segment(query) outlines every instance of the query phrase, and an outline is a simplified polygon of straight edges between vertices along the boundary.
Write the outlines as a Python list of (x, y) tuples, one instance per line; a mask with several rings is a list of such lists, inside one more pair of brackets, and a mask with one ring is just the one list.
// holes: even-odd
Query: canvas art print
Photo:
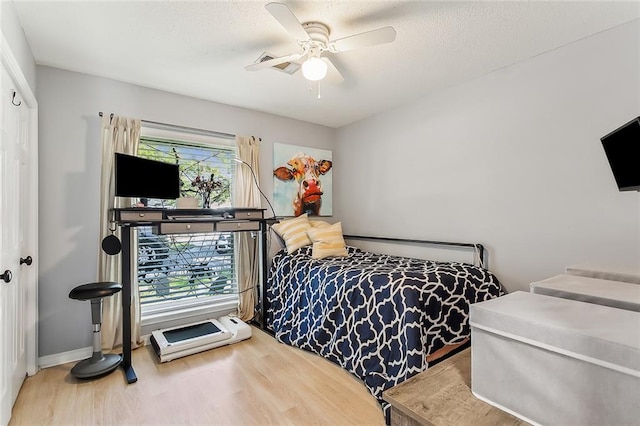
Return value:
[(306, 213), (310, 216), (332, 216), (332, 152), (328, 150), (274, 143), (274, 166), (273, 170), (274, 176), (274, 208), (277, 216), (297, 216)]

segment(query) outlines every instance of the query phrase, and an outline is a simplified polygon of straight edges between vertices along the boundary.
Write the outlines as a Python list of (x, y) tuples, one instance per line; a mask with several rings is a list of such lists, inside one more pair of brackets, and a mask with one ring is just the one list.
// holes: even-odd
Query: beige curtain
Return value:
[[(106, 113), (103, 117), (101, 129), (102, 159), (100, 195), (100, 242), (105, 237), (113, 233), (121, 239), (120, 229), (110, 224), (111, 216), (110, 209), (117, 207), (131, 207), (131, 198), (115, 197), (114, 156), (116, 152), (132, 155), (137, 153), (139, 143), (141, 120), (116, 116), (109, 117)], [(103, 304), (102, 343), (103, 349), (109, 350), (122, 344), (122, 319), (121, 292), (111, 297), (105, 298)], [(100, 249), (98, 263), (98, 281), (108, 281), (121, 282), (121, 255), (108, 255)], [(140, 340), (140, 319), (139, 298), (137, 280), (132, 278), (131, 283), (132, 305), (132, 345), (136, 346)], [(132, 268), (134, 278), (136, 268)], [(132, 253), (136, 252), (133, 246)]]
[[(247, 232), (236, 233), (235, 253), (238, 267), (237, 273), (239, 292), (238, 316), (244, 321), (248, 321), (254, 317), (257, 294), (257, 288), (259, 280), (259, 268), (258, 241)], [(253, 169), (256, 179), (259, 179), (259, 138), (242, 136), (236, 136), (237, 157), (248, 164), (238, 163), (236, 169), (234, 203), (235, 207), (261, 208), (261, 199), (258, 186), (254, 179), (249, 165)]]

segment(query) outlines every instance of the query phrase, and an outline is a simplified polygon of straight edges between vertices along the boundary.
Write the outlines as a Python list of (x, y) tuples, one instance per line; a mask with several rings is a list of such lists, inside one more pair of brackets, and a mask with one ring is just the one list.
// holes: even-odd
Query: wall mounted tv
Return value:
[(619, 190), (622, 191), (640, 191), (640, 117), (636, 117), (619, 128), (601, 138), (602, 144)]
[(123, 197), (167, 199), (177, 199), (180, 195), (180, 189), (179, 166), (175, 164), (167, 163), (119, 153), (115, 153), (115, 195)]

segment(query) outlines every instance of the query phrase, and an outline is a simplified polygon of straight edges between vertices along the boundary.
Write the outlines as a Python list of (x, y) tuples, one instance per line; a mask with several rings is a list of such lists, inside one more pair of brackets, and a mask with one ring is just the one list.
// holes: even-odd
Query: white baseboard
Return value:
[[(52, 367), (89, 358), (93, 355), (93, 347), (87, 347), (61, 353), (54, 354), (41, 357), (38, 360), (38, 368), (40, 369)], [(142, 346), (146, 346), (150, 344), (150, 334), (141, 336), (143, 342)], [(115, 349), (113, 353), (121, 354), (122, 348), (120, 347)]]
[(77, 361), (91, 357), (93, 353), (93, 347), (86, 347), (70, 351), (54, 354), (39, 357), (38, 362), (39, 368), (46, 368), (64, 364), (67, 363)]
[[(149, 339), (154, 330), (189, 324), (213, 318), (217, 318), (224, 315), (228, 315), (237, 311), (237, 301), (234, 301), (217, 305), (213, 307), (209, 306), (195, 309), (188, 316), (184, 311), (179, 318), (173, 318), (173, 314), (165, 315), (148, 316), (143, 322), (141, 329), (142, 334), (141, 338), (145, 346), (150, 344)], [(86, 347), (70, 351), (38, 357), (38, 365), (39, 369), (51, 367), (81, 360), (91, 357), (93, 353), (93, 347)], [(114, 349), (114, 353), (122, 353), (122, 347)]]

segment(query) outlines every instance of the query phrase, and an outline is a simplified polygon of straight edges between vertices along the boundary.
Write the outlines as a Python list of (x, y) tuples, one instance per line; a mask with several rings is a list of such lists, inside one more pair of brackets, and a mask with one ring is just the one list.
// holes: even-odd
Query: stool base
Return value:
[(80, 379), (85, 379), (92, 378), (108, 374), (117, 368), (122, 363), (122, 356), (115, 354), (110, 354), (104, 355), (100, 352), (94, 352), (92, 357), (78, 362), (71, 370), (71, 375)]

